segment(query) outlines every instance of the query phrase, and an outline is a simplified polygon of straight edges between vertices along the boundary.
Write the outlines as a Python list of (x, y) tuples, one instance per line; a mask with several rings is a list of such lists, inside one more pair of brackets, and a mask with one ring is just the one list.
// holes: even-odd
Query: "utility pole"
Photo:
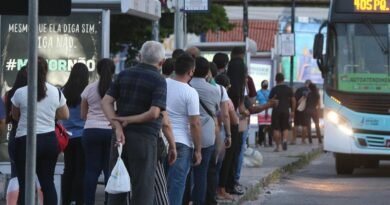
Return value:
[(292, 0), (291, 17), (291, 32), (293, 36), (294, 40), (294, 56), (293, 54), (290, 58), (290, 87), (293, 88), (293, 83), (294, 65), (295, 47), (295, 15), (295, 0)]
[(245, 43), (247, 36), (248, 38), (249, 30), (248, 32), (249, 28), (248, 15), (248, 0), (242, 0), (244, 1), (243, 4), (243, 40)]
[(153, 21), (152, 24), (152, 38), (154, 41), (158, 41), (160, 40), (159, 35), (159, 20), (155, 20), (157, 21)]
[(176, 0), (175, 9), (174, 35), (175, 37), (175, 49), (179, 49), (177, 48), (183, 49), (184, 47), (184, 12), (182, 11), (184, 3), (184, 1), (182, 0)]
[(36, 118), (37, 96), (37, 68), (38, 46), (37, 42), (38, 36), (38, 0), (29, 0), (28, 11), (28, 49), (29, 47), (28, 54), (28, 91), (27, 122), (26, 157), (26, 167), (25, 190), (25, 204), (35, 205), (35, 190), (36, 156)]

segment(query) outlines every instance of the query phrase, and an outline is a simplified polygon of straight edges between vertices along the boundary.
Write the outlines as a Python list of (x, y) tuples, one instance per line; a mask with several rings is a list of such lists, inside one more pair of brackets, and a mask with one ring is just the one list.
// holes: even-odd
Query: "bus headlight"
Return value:
[(337, 128), (345, 134), (350, 136), (353, 135), (353, 131), (351, 126), (349, 122), (343, 117), (334, 111), (328, 111), (326, 114), (326, 116), (327, 120), (334, 124)]

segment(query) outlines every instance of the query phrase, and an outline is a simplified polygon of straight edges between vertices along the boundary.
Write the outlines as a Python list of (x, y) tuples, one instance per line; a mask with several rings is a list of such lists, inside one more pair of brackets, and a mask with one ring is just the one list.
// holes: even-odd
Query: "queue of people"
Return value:
[[(193, 47), (186, 50), (176, 49), (171, 59), (165, 59), (165, 51), (161, 43), (154, 41), (146, 41), (140, 51), (140, 62), (133, 67), (120, 73), (114, 78), (115, 65), (111, 59), (103, 59), (99, 61), (96, 68), (99, 78), (96, 82), (89, 82), (88, 68), (80, 62), (73, 66), (66, 84), (60, 89), (46, 82), (48, 67), (45, 59), (38, 57), (37, 152), (37, 176), (42, 192), (43, 204), (56, 204), (60, 199), (63, 205), (93, 205), (99, 176), (103, 173), (105, 185), (118, 156), (117, 145), (123, 144), (122, 158), (131, 179), (132, 193), (105, 194), (105, 203), (110, 205), (141, 204), (181, 205), (191, 203), (195, 205), (216, 204), (218, 199), (233, 200), (235, 194), (242, 195), (246, 189), (239, 183), (244, 151), (247, 146), (249, 115), (264, 112), (265, 118), (271, 120), (271, 126), (260, 125), (262, 133), (260, 143), (265, 143), (265, 132), (272, 133), (273, 138), (268, 140), (269, 146), (276, 145), (275, 151), (287, 148), (287, 133), (290, 127), (290, 120), (294, 115), (300, 96), (304, 96), (306, 103), (305, 113), (317, 123), (319, 97), (314, 84), (308, 85), (309, 90), (293, 95), (292, 89), (284, 84), (284, 75), (276, 74), (277, 85), (268, 92), (268, 81), (261, 82), (262, 89), (255, 93), (253, 80), (248, 74), (248, 70), (243, 58), (245, 51), (240, 48), (233, 48), (230, 61), (226, 53), (217, 53), (211, 62), (200, 56), (199, 49)], [(12, 124), (12, 129), (9, 135), (9, 152), (12, 168), (12, 176), (19, 178), (18, 204), (24, 204), (26, 147), (27, 129), (27, 66), (19, 71), (14, 86), (5, 96), (5, 115), (0, 114), (6, 122)], [(54, 132), (54, 122), (58, 119), (70, 133), (70, 141), (64, 152), (64, 173), (62, 177), (62, 198), (58, 198), (54, 186), (54, 171), (60, 150)], [(305, 117), (299, 125), (307, 125), (309, 119)]]

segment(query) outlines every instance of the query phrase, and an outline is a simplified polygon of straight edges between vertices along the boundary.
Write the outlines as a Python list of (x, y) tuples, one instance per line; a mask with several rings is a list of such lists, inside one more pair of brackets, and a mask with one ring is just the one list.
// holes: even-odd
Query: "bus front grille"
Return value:
[(340, 101), (342, 105), (356, 112), (365, 113), (375, 114), (390, 115), (390, 95), (382, 93), (378, 94), (356, 93), (351, 93), (334, 90), (328, 89), (327, 91), (329, 95), (334, 97)]
[(382, 137), (366, 136), (366, 142), (368, 147), (378, 148), (380, 147), (384, 148), (386, 144), (385, 145), (385, 141), (384, 137)]

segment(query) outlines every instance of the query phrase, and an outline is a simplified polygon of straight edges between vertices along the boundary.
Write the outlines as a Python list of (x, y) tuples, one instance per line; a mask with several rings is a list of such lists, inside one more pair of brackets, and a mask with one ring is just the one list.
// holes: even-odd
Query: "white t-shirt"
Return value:
[(105, 116), (102, 109), (101, 105), (101, 101), (102, 99), (98, 91), (98, 81), (87, 86), (84, 90), (81, 95), (81, 98), (87, 101), (88, 105), (87, 119), (86, 120), (84, 128), (86, 129), (91, 128), (107, 129), (111, 129), (113, 128), (109, 125), (110, 123)]
[[(36, 133), (39, 134), (51, 132), (55, 130), (55, 118), (56, 110), (66, 104), (66, 100), (64, 96), (61, 91), (61, 99), (60, 97), (58, 88), (46, 82), (46, 97), (37, 103), (36, 122)], [(27, 135), (27, 106), (28, 102), (27, 99), (28, 93), (27, 86), (17, 89), (14, 95), (11, 100), (14, 106), (20, 109), (20, 117), (17, 128), (16, 137), (21, 137)]]
[[(219, 92), (221, 95), (222, 95), (221, 98), (221, 100), (222, 98), (221, 103), (229, 101), (230, 99), (224, 86), (220, 85), (218, 85)], [(222, 90), (222, 94), (221, 94), (221, 90)]]
[(167, 110), (170, 121), (175, 139), (175, 143), (181, 143), (190, 147), (193, 147), (193, 142), (190, 131), (189, 116), (200, 116), (199, 107), (199, 98), (198, 94), (196, 90), (185, 83), (180, 82), (172, 79), (167, 79)]

